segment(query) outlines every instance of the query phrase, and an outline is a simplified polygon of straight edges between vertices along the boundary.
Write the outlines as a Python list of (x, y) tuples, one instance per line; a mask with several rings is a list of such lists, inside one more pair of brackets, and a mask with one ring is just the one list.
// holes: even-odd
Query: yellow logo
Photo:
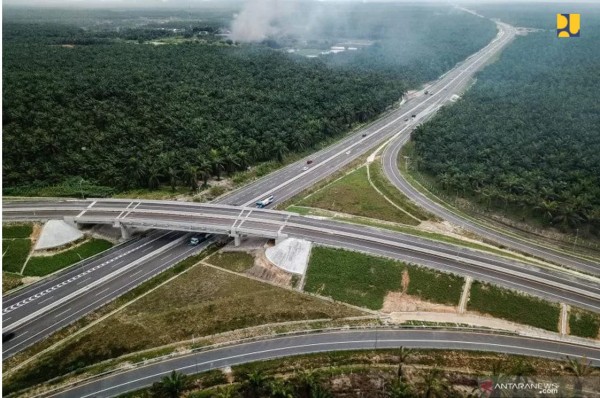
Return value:
[(561, 38), (576, 37), (580, 37), (580, 14), (557, 14), (557, 37)]

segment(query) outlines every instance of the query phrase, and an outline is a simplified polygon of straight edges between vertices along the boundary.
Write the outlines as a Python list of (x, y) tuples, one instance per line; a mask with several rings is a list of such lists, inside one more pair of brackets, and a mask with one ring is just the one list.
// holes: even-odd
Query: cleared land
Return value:
[(208, 263), (231, 271), (240, 273), (246, 271), (254, 265), (254, 258), (252, 255), (245, 252), (218, 252), (206, 260)]
[(306, 277), (305, 290), (322, 295), (331, 297), (337, 300), (375, 310), (381, 309), (386, 295), (390, 292), (399, 292), (403, 290), (402, 273), (406, 269), (410, 280), (408, 284), (407, 293), (429, 301), (445, 304), (457, 305), (460, 297), (463, 282), (463, 278), (417, 267), (407, 265), (401, 262), (354, 252), (317, 246), (313, 248)]
[(198, 265), (179, 277), (155, 290), (58, 349), (42, 357), (35, 367), (25, 368), (8, 381), (11, 390), (41, 382), (85, 366), (122, 355), (167, 344), (236, 329), (275, 322), (330, 318), (332, 319), (365, 314), (345, 306), (327, 302), (292, 291), (276, 287), (212, 268)]
[(366, 167), (361, 167), (297, 203), (300, 206), (316, 207), (334, 211), (400, 223), (411, 225), (418, 225), (419, 222), (402, 211), (398, 209), (388, 202), (369, 184)]
[(558, 326), (560, 311), (559, 305), (537, 298), (481, 282), (474, 281), (471, 287), (469, 301), (466, 309), (485, 313), (500, 318), (556, 332), (558, 330)]
[(600, 316), (595, 313), (581, 309), (575, 308), (571, 308), (569, 315), (569, 326), (570, 334), (582, 337), (593, 338), (600, 338), (599, 330), (600, 328)]
[(71, 249), (52, 256), (47, 256), (31, 257), (24, 270), (23, 274), (29, 276), (43, 276), (54, 272), (106, 250), (112, 247), (112, 243), (102, 239), (91, 239), (91, 240)]

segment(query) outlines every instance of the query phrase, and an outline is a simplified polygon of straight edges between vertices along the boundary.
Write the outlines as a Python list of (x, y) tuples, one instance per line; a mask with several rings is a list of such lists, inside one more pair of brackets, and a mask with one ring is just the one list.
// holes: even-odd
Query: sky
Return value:
[[(4, 0), (2, 5), (15, 6), (56, 7), (84, 7), (88, 8), (105, 7), (127, 8), (138, 7), (150, 8), (153, 7), (163, 7), (184, 8), (202, 5), (216, 4), (228, 2), (237, 3), (243, 3), (243, 0), (220, 0), (216, 1), (204, 0)], [(539, 0), (458, 0), (451, 3), (530, 3), (534, 2), (541, 3), (547, 3), (551, 2), (562, 3), (572, 3), (576, 2), (595, 3), (600, 3), (600, 0), (561, 0), (557, 1)], [(447, 3), (452, 2), (449, 0), (383, 0), (384, 1), (390, 1), (420, 3), (424, 2)], [(377, 1), (381, 2), (382, 0), (334, 0), (343, 2), (358, 1), (362, 2)]]

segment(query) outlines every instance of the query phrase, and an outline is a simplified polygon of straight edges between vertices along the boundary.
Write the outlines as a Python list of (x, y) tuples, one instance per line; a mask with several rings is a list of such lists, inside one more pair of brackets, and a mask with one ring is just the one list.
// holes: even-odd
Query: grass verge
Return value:
[(23, 284), (21, 276), (11, 273), (6, 272), (2, 272), (2, 292), (3, 294)]
[(297, 205), (321, 208), (333, 211), (347, 213), (367, 217), (411, 225), (417, 225), (420, 223), (414, 219), (395, 207), (384, 199), (369, 183), (367, 177), (367, 171), (366, 167), (361, 167), (338, 180), (298, 202)]
[(33, 224), (29, 223), (24, 224), (8, 224), (2, 226), (2, 239), (17, 238), (29, 238), (33, 231)]
[(106, 250), (112, 247), (112, 243), (102, 239), (91, 239), (91, 240), (67, 251), (50, 256), (31, 257), (25, 268), (23, 274), (29, 276), (43, 276), (54, 272)]
[(23, 266), (31, 250), (32, 243), (30, 239), (26, 238), (21, 238), (17, 239), (2, 239), (2, 270), (7, 272), (20, 273)]
[(438, 221), (437, 217), (421, 208), (415, 204), (393, 185), (390, 182), (383, 173), (382, 167), (380, 161), (375, 161), (370, 164), (369, 167), (371, 181), (386, 197), (411, 214), (421, 220), (429, 220)]
[(555, 332), (558, 332), (558, 325), (560, 314), (560, 308), (558, 304), (553, 303), (507, 289), (476, 281), (471, 284), (470, 297), (467, 307), (468, 310), (473, 310), (511, 321), (529, 325)]
[(582, 337), (595, 339), (600, 338), (599, 330), (600, 328), (600, 315), (592, 312), (577, 308), (571, 308), (569, 315), (569, 324), (570, 334)]
[(241, 273), (251, 268), (254, 264), (254, 258), (252, 255), (245, 252), (218, 252), (207, 259), (207, 262), (213, 265), (235, 272)]
[(402, 291), (402, 272), (407, 269), (410, 280), (407, 293), (417, 296), (423, 299), (445, 304), (457, 305), (461, 294), (463, 278), (417, 267), (407, 265), (401, 262), (350, 251), (321, 247), (317, 246), (313, 248), (305, 282), (305, 290), (355, 305), (375, 310), (382, 309), (386, 294), (393, 291)]
[(38, 361), (15, 372), (4, 384), (4, 392), (16, 391), (51, 379), (107, 359), (188, 339), (251, 326), (274, 322), (329, 318), (333, 319), (364, 314), (340, 304), (327, 302), (292, 291), (276, 287), (209, 267), (195, 266), (183, 275), (160, 287), (52, 351), (41, 356)]

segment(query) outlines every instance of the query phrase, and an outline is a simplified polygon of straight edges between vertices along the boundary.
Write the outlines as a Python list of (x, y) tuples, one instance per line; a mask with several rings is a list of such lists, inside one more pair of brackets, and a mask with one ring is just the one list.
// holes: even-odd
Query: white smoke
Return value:
[(297, 3), (278, 0), (248, 0), (244, 5), (243, 9), (234, 19), (231, 26), (231, 38), (236, 41), (245, 42), (254, 42), (261, 41), (269, 37), (282, 35), (286, 27), (281, 25), (285, 23), (285, 19), (294, 13)]

